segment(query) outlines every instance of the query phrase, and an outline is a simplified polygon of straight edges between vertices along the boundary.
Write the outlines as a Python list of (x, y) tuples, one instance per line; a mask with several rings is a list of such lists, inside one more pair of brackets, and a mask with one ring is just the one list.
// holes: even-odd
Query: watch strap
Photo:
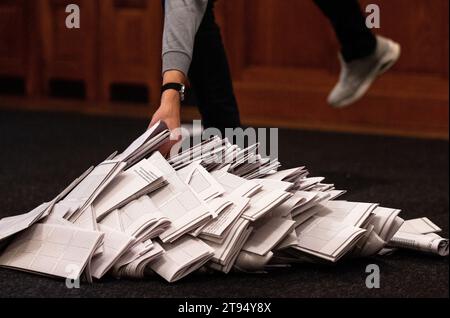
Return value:
[(181, 101), (185, 100), (184, 99), (185, 90), (185, 86), (183, 84), (179, 83), (167, 83), (162, 86), (161, 93), (165, 92), (164, 91), (172, 89), (177, 91), (178, 93), (179, 91)]

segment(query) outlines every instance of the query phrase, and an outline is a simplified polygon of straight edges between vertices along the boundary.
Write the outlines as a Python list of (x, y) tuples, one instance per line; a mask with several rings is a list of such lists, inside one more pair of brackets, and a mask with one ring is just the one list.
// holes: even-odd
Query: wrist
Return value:
[[(163, 94), (167, 91), (177, 92), (179, 96), (181, 102), (183, 102), (185, 97), (185, 88), (184, 84), (180, 83), (176, 83), (172, 82), (173, 83), (168, 83), (162, 86), (162, 90), (161, 88), (162, 94)], [(170, 98), (173, 96), (171, 95), (166, 95)]]
[(167, 106), (180, 108), (181, 102), (180, 93), (175, 90), (167, 90), (163, 92), (161, 96), (161, 105), (165, 105)]
[[(180, 111), (181, 97), (180, 92), (174, 89), (167, 89), (162, 92), (161, 97), (161, 103), (160, 108), (165, 111), (171, 113)], [(183, 73), (179, 71), (175, 70), (171, 70), (164, 73), (163, 82), (163, 86), (169, 83), (178, 83), (184, 85), (185, 77)]]
[(168, 83), (178, 83), (185, 84), (186, 80), (186, 79), (185, 75), (181, 72), (177, 70), (168, 70), (170, 71), (166, 71), (163, 76), (163, 85), (167, 84)]
[(168, 90), (162, 93), (161, 100), (160, 108), (163, 110), (170, 112), (179, 112), (180, 108), (181, 101), (180, 100), (180, 94), (176, 91), (172, 90)]

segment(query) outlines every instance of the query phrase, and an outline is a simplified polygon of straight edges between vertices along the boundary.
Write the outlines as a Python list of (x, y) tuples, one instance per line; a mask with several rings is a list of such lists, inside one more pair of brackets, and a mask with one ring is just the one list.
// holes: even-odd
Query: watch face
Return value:
[(180, 93), (180, 97), (181, 101), (184, 101), (185, 97), (185, 85), (183, 84), (181, 84)]

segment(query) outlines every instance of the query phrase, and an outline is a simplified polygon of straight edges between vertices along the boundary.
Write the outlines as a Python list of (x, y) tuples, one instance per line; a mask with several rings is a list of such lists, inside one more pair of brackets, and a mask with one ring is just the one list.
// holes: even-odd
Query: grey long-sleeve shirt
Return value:
[(162, 63), (162, 69), (163, 73), (169, 70), (179, 70), (187, 76), (192, 59), (195, 37), (206, 10), (208, 0), (165, 0), (165, 12), (163, 40)]

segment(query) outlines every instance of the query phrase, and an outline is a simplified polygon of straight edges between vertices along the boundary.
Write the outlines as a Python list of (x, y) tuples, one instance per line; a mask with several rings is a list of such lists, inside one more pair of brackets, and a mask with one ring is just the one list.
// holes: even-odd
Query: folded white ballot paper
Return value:
[(243, 217), (251, 221), (255, 221), (263, 216), (271, 210), (290, 198), (292, 194), (283, 190), (273, 190), (264, 186), (263, 186), (259, 192), (250, 197), (250, 201), (249, 206), (244, 212)]
[(231, 196), (226, 197), (233, 203), (216, 218), (208, 222), (205, 226), (201, 228), (199, 235), (200, 238), (211, 241), (216, 242), (222, 242), (225, 238), (225, 234), (231, 227), (239, 218), (242, 214), (248, 205), (250, 201), (248, 198), (239, 197)]
[(418, 234), (403, 232), (397, 232), (394, 236), (389, 242), (389, 246), (394, 247), (414, 250), (438, 255), (441, 256), (449, 256), (449, 240), (445, 239), (438, 235), (434, 233), (424, 234)]
[(157, 260), (162, 257), (165, 253), (164, 249), (158, 243), (154, 243), (153, 246), (144, 253), (135, 258), (131, 261), (122, 266), (115, 266), (113, 270), (113, 275), (119, 277), (142, 278), (144, 277), (146, 272), (146, 268), (153, 262)]
[(114, 161), (104, 161), (92, 170), (62, 201), (63, 205), (71, 207), (70, 214), (63, 217), (70, 219), (76, 218), (78, 213), (82, 213), (83, 210), (91, 204), (102, 191), (124, 168), (126, 164), (122, 162)]
[(278, 244), (274, 249), (276, 251), (281, 251), (288, 248), (298, 245), (298, 239), (297, 235), (295, 231), (295, 227), (297, 226), (295, 223), (294, 228), (294, 229), (285, 236)]
[(149, 197), (161, 212), (165, 216), (169, 219), (171, 223), (167, 230), (159, 236), (164, 243), (173, 242), (183, 235), (192, 231), (212, 218), (213, 216), (207, 205), (194, 194), (190, 187), (180, 179), (176, 172), (158, 152), (148, 160), (161, 170), (168, 185), (150, 194)]
[(300, 167), (294, 168), (291, 169), (283, 170), (278, 171), (273, 174), (266, 176), (265, 179), (270, 179), (274, 180), (290, 182), (294, 183), (298, 180), (304, 178), (308, 173), (308, 172), (304, 166)]
[(298, 190), (306, 191), (310, 190), (316, 185), (322, 182), (322, 181), (326, 179), (323, 177), (310, 177), (306, 178), (299, 180), (298, 185)]
[(212, 199), (206, 202), (206, 204), (214, 215), (214, 219), (217, 219), (218, 215), (222, 214), (224, 211), (233, 206), (233, 202), (230, 198), (229, 196), (221, 196)]
[(252, 230), (251, 226), (243, 230), (239, 236), (236, 236), (236, 240), (234, 245), (235, 247), (228, 250), (227, 256), (224, 258), (225, 260), (221, 262), (217, 262), (214, 258), (211, 262), (207, 263), (209, 267), (217, 271), (227, 274), (235, 267), (238, 257), (244, 252), (241, 249), (243, 245), (250, 235)]
[(156, 150), (163, 144), (169, 140), (170, 132), (166, 124), (162, 121), (158, 121), (144, 133), (138, 138), (130, 144), (128, 148), (123, 152), (115, 157), (114, 160), (124, 162), (126, 162), (125, 170), (132, 166), (137, 162), (141, 160), (149, 154)]
[[(39, 223), (46, 224), (57, 225), (84, 229), (91, 231), (99, 231), (99, 227), (95, 220), (95, 216), (93, 213), (92, 209), (86, 209), (84, 213), (80, 215), (76, 222), (72, 222), (63, 218), (63, 217), (54, 213), (50, 214), (47, 218), (42, 219)], [(102, 254), (104, 250), (103, 242), (102, 240), (94, 252), (93, 257)], [(89, 270), (89, 266), (87, 266), (87, 270)]]
[(271, 190), (275, 190), (290, 191), (292, 188), (294, 184), (290, 182), (276, 180), (266, 179), (254, 179), (254, 181), (261, 185), (264, 189)]
[(330, 219), (347, 225), (351, 225), (357, 227), (362, 227), (366, 220), (370, 217), (372, 213), (378, 206), (377, 204), (342, 201), (328, 201), (323, 203), (318, 207), (318, 211), (315, 216), (325, 219)]
[(300, 214), (293, 216), (292, 217), (293, 221), (297, 222), (296, 223), (295, 227), (297, 227), (299, 226), (308, 220), (319, 212), (319, 209), (317, 209), (313, 207)]
[(225, 166), (225, 169), (216, 170), (211, 172), (211, 175), (222, 185), (225, 190), (225, 193), (231, 195), (239, 197), (250, 197), (262, 188), (262, 186), (256, 182), (252, 180), (247, 180), (227, 172)]
[(94, 231), (99, 231), (99, 227), (97, 222), (96, 220), (96, 216), (94, 210), (92, 206), (88, 206), (85, 210), (78, 214), (76, 219), (72, 219), (70, 222), (76, 226), (80, 228), (81, 228)]
[(212, 267), (216, 269), (219, 268), (227, 273), (230, 270), (234, 262), (246, 241), (251, 233), (252, 229), (250, 226), (250, 221), (242, 218), (239, 218), (232, 226), (230, 230), (223, 241), (224, 242), (218, 243), (210, 241), (205, 241), (214, 251), (214, 255), (211, 262), (221, 265), (218, 267)]
[(125, 234), (117, 231), (106, 226), (100, 224), (99, 228), (102, 233), (104, 233), (103, 246), (103, 251), (99, 256), (94, 256), (90, 264), (92, 276), (99, 279), (105, 275), (113, 266), (120, 257), (127, 251), (130, 246), (132, 246), (135, 240), (134, 237)]
[(169, 228), (170, 224), (170, 220), (162, 213), (148, 196), (144, 195), (138, 199), (132, 201), (120, 209), (115, 210), (107, 215), (99, 222), (102, 224), (119, 231), (135, 237), (137, 242), (140, 242), (157, 237)]
[(0, 265), (52, 276), (75, 279), (79, 278), (92, 256), (97, 247), (105, 235), (99, 232), (85, 230), (73, 227), (48, 224), (37, 224), (19, 235), (7, 248), (0, 257)]
[(362, 227), (370, 217), (377, 205), (353, 202), (341, 201), (328, 201), (313, 208), (306, 219), (299, 222), (294, 216), (293, 220), (301, 224), (297, 224), (296, 231), (298, 238), (298, 245), (292, 247), (293, 249), (302, 251), (330, 261), (335, 262), (351, 250), (367, 230)]
[(367, 227), (371, 225), (374, 226), (373, 230), (381, 240), (385, 242), (389, 242), (392, 238), (398, 231), (403, 225), (404, 221), (398, 216), (401, 211), (397, 209), (393, 209), (381, 207), (377, 207), (373, 210), (373, 214), (368, 223)]
[(420, 218), (407, 220), (403, 223), (399, 230), (401, 232), (411, 233), (418, 234), (424, 234), (437, 233), (442, 231), (440, 227), (439, 227), (426, 217), (425, 217)]
[(171, 244), (162, 244), (162, 248), (166, 251), (163, 255), (149, 265), (152, 270), (169, 282), (174, 282), (184, 277), (203, 266), (205, 264), (213, 257), (213, 250), (208, 245), (197, 239), (187, 236), (186, 236)]
[(227, 140), (223, 140), (216, 136), (202, 142), (198, 144), (193, 147), (182, 152), (181, 153), (170, 158), (168, 162), (172, 165), (174, 169), (179, 170), (195, 162), (202, 162), (202, 165), (208, 170), (213, 167), (217, 168), (221, 166), (223, 162), (222, 153), (229, 147), (228, 144), (229, 144)]
[(389, 247), (409, 249), (442, 256), (449, 256), (449, 240), (442, 237), (435, 233), (441, 231), (441, 229), (427, 218), (419, 218), (421, 219), (406, 220), (399, 230), (392, 238), (389, 242)]
[(274, 174), (281, 165), (277, 160), (270, 160), (267, 158), (262, 158), (259, 154), (256, 157), (256, 162), (248, 165), (249, 167), (245, 170), (249, 172), (238, 174), (242, 177), (249, 179), (259, 178), (263, 178), (268, 175)]
[(177, 173), (181, 180), (186, 183), (197, 196), (200, 200), (207, 201), (211, 200), (225, 193), (224, 189), (208, 171), (200, 165), (200, 162), (196, 162), (182, 169), (177, 171)]
[(262, 256), (266, 255), (268, 253), (272, 250), (287, 236), (291, 233), (295, 226), (295, 221), (283, 218), (270, 218), (270, 219), (254, 226), (253, 231), (249, 238), (244, 245), (242, 249), (245, 251)]
[(145, 241), (136, 243), (131, 246), (114, 264), (114, 272), (118, 274), (121, 268), (144, 256), (149, 256), (152, 252), (152, 256), (155, 251), (155, 244), (150, 239)]
[(137, 199), (145, 194), (152, 192), (160, 188), (166, 184), (161, 171), (151, 163), (151, 157), (149, 160), (144, 159), (127, 170), (121, 173), (112, 180), (109, 184), (96, 199), (94, 202), (94, 207), (98, 221), (114, 210), (122, 207), (133, 200)]
[(348, 252), (351, 250), (358, 240), (366, 231), (366, 230), (329, 219), (313, 216), (295, 229), (298, 237), (298, 245), (291, 248), (293, 248), (332, 262), (336, 262)]
[(366, 232), (361, 238), (355, 245), (355, 247), (351, 253), (351, 256), (356, 257), (367, 257), (372, 256), (377, 254), (386, 247), (387, 243), (378, 235), (374, 229), (374, 225), (369, 225), (365, 228)]
[(305, 198), (305, 201), (301, 202), (297, 205), (291, 210), (291, 215), (294, 217), (308, 211), (312, 208), (318, 206), (320, 203), (325, 202), (331, 199), (332, 193), (330, 192), (323, 192), (313, 191), (309, 192), (305, 191), (298, 191), (293, 195)]

